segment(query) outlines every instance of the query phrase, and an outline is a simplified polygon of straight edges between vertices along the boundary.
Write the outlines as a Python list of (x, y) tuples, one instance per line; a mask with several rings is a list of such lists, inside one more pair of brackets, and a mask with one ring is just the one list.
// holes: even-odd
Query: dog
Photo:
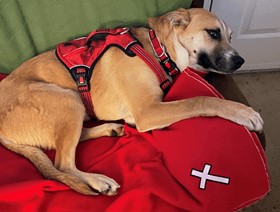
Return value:
[[(27, 158), (35, 165), (45, 178), (57, 180), (69, 186), (77, 192), (87, 195), (94, 195), (103, 194), (111, 196), (116, 194), (120, 185), (114, 180), (101, 174), (87, 173), (78, 170), (75, 165), (75, 151), (78, 143), (93, 138), (104, 136), (123, 135), (123, 125), (114, 123), (108, 123), (92, 128), (83, 128), (83, 122), (89, 119), (83, 104), (75, 83), (66, 69), (56, 57), (54, 51), (49, 51), (33, 58), (23, 63), (0, 83), (0, 142), (6, 148)], [(91, 94), (97, 118), (101, 120), (123, 120), (127, 123), (136, 127), (138, 131), (144, 132), (155, 129), (161, 129), (181, 120), (199, 116), (213, 117), (218, 116), (244, 126), (253, 131), (262, 131), (263, 121), (259, 114), (251, 108), (237, 102), (211, 97), (198, 97), (170, 102), (162, 102), (163, 94), (154, 72), (138, 57), (130, 57), (123, 53), (120, 49), (111, 47), (102, 57), (96, 65), (90, 81), (92, 85)], [(148, 19), (148, 24), (155, 32), (171, 57), (181, 71), (189, 66), (196, 69), (221, 73), (231, 73), (238, 69), (245, 61), (230, 45), (231, 30), (225, 23), (213, 14), (203, 9), (191, 9), (187, 10), (182, 8), (160, 16)], [(148, 27), (131, 28), (131, 33), (141, 42), (144, 48), (150, 55), (154, 55), (148, 36)], [(55, 163), (53, 164), (41, 149), (56, 149)]]

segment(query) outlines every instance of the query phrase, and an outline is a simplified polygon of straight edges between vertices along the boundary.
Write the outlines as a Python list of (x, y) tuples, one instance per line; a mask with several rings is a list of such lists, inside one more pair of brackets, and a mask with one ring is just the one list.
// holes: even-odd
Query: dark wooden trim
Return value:
[(203, 8), (204, 0), (193, 0), (191, 6), (191, 8)]

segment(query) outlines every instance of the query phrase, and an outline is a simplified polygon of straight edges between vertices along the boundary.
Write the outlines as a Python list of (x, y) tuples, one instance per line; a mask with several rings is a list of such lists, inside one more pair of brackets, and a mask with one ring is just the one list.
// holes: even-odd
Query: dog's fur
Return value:
[[(123, 135), (122, 124), (106, 124), (93, 128), (83, 128), (83, 121), (89, 119), (86, 113), (75, 83), (68, 72), (56, 57), (54, 51), (49, 51), (31, 59), (21, 65), (0, 83), (0, 142), (7, 148), (31, 160), (34, 164), (45, 177), (63, 182), (82, 194), (93, 195), (100, 193), (111, 195), (115, 195), (119, 186), (114, 180), (100, 174), (86, 173), (79, 171), (75, 165), (75, 152), (77, 144), (81, 141), (102, 136)], [(259, 114), (251, 108), (239, 103), (212, 97), (200, 97), (170, 102), (162, 102), (163, 94), (156, 77), (147, 65), (139, 57), (129, 57), (117, 48), (112, 47), (104, 55), (95, 67), (91, 81), (92, 86), (91, 94), (96, 115), (100, 120), (117, 120), (122, 119), (142, 132), (166, 127), (175, 122), (183, 119), (200, 116), (218, 116), (245, 126), (250, 130), (258, 131), (262, 130), (263, 122)], [(202, 70), (229, 73), (234, 71), (240, 67), (244, 61), (230, 45), (231, 30), (216, 16), (202, 9), (179, 9), (165, 15), (149, 19), (149, 24), (154, 30), (172, 58), (181, 70), (188, 66)], [(147, 52), (153, 55), (149, 41), (147, 28), (133, 28), (131, 30), (135, 37), (140, 40)], [(56, 149), (55, 165), (39, 148)]]

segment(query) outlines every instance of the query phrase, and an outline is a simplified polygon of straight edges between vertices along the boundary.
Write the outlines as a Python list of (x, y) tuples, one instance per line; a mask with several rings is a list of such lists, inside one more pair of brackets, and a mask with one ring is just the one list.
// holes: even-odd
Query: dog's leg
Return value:
[(99, 126), (94, 127), (90, 128), (83, 128), (82, 133), (80, 139), (80, 141), (84, 141), (90, 139), (92, 139), (104, 136), (120, 136), (124, 135), (123, 126), (122, 124), (110, 123), (106, 123)]
[[(75, 157), (76, 147), (78, 143), (80, 138), (83, 121), (83, 114), (77, 113), (76, 115), (72, 113), (71, 117), (68, 117), (67, 123), (63, 127), (64, 134), (62, 131), (62, 136), (58, 137), (59, 142), (56, 142), (56, 148), (55, 167), (61, 171), (78, 177), (84, 181), (91, 188), (98, 193), (109, 195), (115, 195), (120, 185), (110, 178), (100, 174), (86, 173), (81, 171), (76, 168), (75, 161)], [(74, 129), (72, 124), (68, 123), (76, 123)]]
[[(14, 93), (15, 98), (11, 98), (9, 103), (14, 107), (4, 105), (1, 109), (0, 134), (0, 142), (7, 148), (29, 159), (47, 179), (54, 179), (66, 184), (75, 190), (83, 194), (92, 195), (100, 193), (111, 195), (115, 194), (119, 185), (113, 180), (103, 175), (86, 173), (80, 171), (76, 168), (75, 161), (75, 152), (81, 135), (83, 122), (85, 117), (85, 109), (81, 101), (79, 94), (69, 89), (65, 89), (51, 83), (37, 82), (32, 83), (20, 84), (16, 84), (22, 88), (22, 92), (17, 97)], [(56, 149), (55, 165), (54, 166), (47, 156), (40, 148), (52, 148)], [(10, 112), (10, 108), (15, 108)]]
[(170, 102), (155, 102), (149, 105), (146, 104), (141, 107), (137, 107), (139, 111), (134, 111), (135, 116), (136, 126), (139, 131), (149, 131), (147, 130), (162, 128), (168, 126), (173, 123), (184, 119), (201, 116), (209, 117), (218, 116), (225, 119), (235, 122), (246, 127), (250, 130), (257, 131), (261, 131), (263, 126), (263, 121), (260, 115), (255, 111), (251, 108), (240, 103), (234, 102), (229, 100), (225, 100), (213, 97), (195, 97), (193, 98)]
[(0, 143), (8, 149), (29, 159), (36, 167), (45, 178), (59, 181), (67, 185), (77, 192), (87, 195), (94, 195), (98, 194), (96, 193), (82, 180), (78, 177), (65, 173), (60, 171), (54, 167), (52, 162), (44, 152), (40, 149), (36, 147), (25, 145), (17, 144), (2, 137), (2, 139), (0, 136)]

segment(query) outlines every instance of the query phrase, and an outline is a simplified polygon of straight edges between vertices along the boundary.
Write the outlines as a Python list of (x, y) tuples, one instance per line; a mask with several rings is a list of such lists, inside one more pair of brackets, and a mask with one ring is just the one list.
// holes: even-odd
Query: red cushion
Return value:
[[(214, 118), (200, 118), (187, 119), (174, 124), (167, 129), (163, 130), (154, 130), (152, 133), (154, 140), (151, 142), (163, 153), (167, 166), (172, 174), (200, 204), (196, 205), (194, 204), (190, 211), (230, 211), (239, 209), (263, 197), (269, 190), (269, 180), (264, 152), (255, 133), (249, 131), (244, 127), (224, 119), (216, 117)], [(180, 77), (166, 97), (165, 101), (175, 100), (197, 96), (212, 96), (222, 98), (222, 96), (209, 84), (202, 78), (190, 70), (188, 68)], [(211, 179), (206, 181), (204, 185), (200, 175), (204, 168), (206, 177)], [(229, 183), (221, 183), (223, 180)], [(210, 167), (210, 171), (205, 171)]]
[[(221, 118), (194, 118), (175, 123), (163, 130), (156, 130), (146, 133), (140, 133), (125, 124), (125, 131), (126, 135), (120, 138), (114, 137), (104, 137), (78, 144), (76, 164), (82, 171), (103, 173), (113, 178), (122, 185), (117, 196), (112, 197), (104, 196), (91, 197), (79, 194), (59, 182), (44, 179), (28, 160), (0, 146), (1, 161), (0, 166), (1, 171), (0, 178), (0, 211), (18, 211), (22, 210), (31, 211), (45, 210), (54, 211), (154, 211), (230, 211), (240, 209), (262, 198), (269, 190), (269, 180), (264, 153), (256, 136), (243, 127)], [(167, 101), (201, 95), (221, 97), (215, 89), (208, 84), (199, 76), (188, 70), (183, 72), (170, 91), (165, 99)], [(205, 167), (205, 185), (199, 176)], [(48, 150), (47, 154), (53, 159), (55, 152)], [(206, 172), (207, 167), (210, 171)]]

